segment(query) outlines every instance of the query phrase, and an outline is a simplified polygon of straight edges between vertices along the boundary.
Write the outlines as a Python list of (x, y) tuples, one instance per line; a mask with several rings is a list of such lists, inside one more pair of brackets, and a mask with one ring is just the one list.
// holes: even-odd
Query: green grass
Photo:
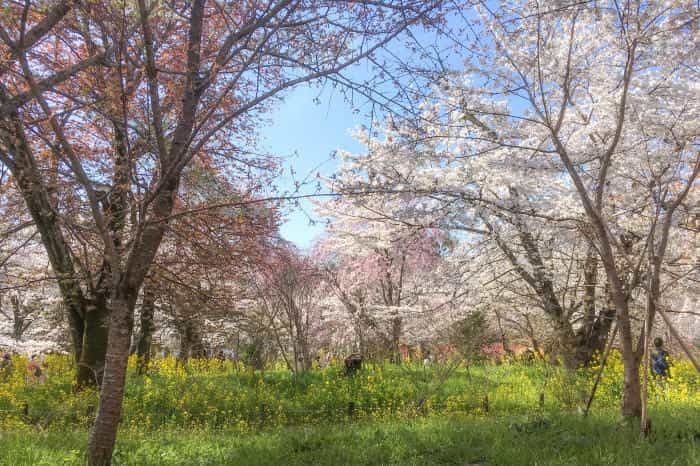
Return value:
[[(700, 465), (700, 414), (696, 411), (682, 419), (660, 412), (654, 417), (654, 433), (651, 439), (640, 441), (636, 426), (621, 425), (610, 413), (584, 418), (571, 414), (553, 416), (479, 417), (452, 416), (445, 418), (428, 417), (409, 420), (338, 425), (325, 425), (285, 428), (252, 434), (243, 434), (222, 430), (167, 430), (148, 433), (121, 433), (113, 464), (120, 465), (417, 465), (465, 465), (476, 463), (491, 465)], [(31, 433), (4, 433), (0, 435), (0, 463), (4, 465), (81, 465), (81, 454), (87, 435), (86, 431), (58, 432)]]
[[(542, 365), (483, 365), (455, 370), (443, 383), (440, 376), (441, 368), (416, 366), (372, 365), (353, 377), (345, 377), (337, 366), (311, 372), (296, 378), (284, 369), (271, 369), (262, 373), (236, 369), (229, 363), (193, 361), (184, 367), (176, 365), (173, 359), (158, 360), (147, 377), (136, 375), (132, 367), (128, 375), (122, 422), (132, 430), (147, 431), (178, 428), (223, 428), (244, 433), (274, 427), (349, 421), (348, 404), (355, 404), (354, 418), (362, 420), (389, 420), (422, 415), (482, 414), (484, 397), (488, 396), (490, 413), (497, 416), (527, 414), (539, 408), (539, 394), (544, 393), (546, 411), (576, 411), (590, 389), (593, 368), (569, 375), (561, 369)], [(15, 373), (9, 380), (0, 381), (0, 430), (12, 430), (23, 426), (67, 430), (90, 427), (97, 402), (97, 393), (87, 391), (76, 396), (72, 388), (72, 371), (69, 360), (56, 358), (50, 361), (48, 383), (41, 385), (26, 384), (21, 361), (17, 361)], [(652, 383), (650, 395), (650, 407), (700, 407), (700, 378), (689, 363), (679, 365), (674, 377), (663, 391)], [(620, 358), (611, 358), (596, 397), (593, 409), (614, 409), (618, 406), (622, 391)], [(27, 404), (28, 415), (21, 414)]]
[[(622, 389), (620, 357), (613, 356), (606, 370), (589, 418), (578, 414), (584, 395), (590, 388), (594, 367), (573, 374), (545, 365), (484, 365), (458, 369), (442, 382), (440, 367), (370, 365), (354, 377), (344, 377), (336, 366), (295, 377), (281, 367), (260, 373), (237, 369), (230, 363), (194, 361), (183, 367), (171, 359), (158, 360), (147, 378), (136, 375), (130, 362), (122, 422), (114, 465), (404, 465), (473, 464), (500, 465), (700, 465), (700, 379), (690, 364), (678, 361), (672, 378), (662, 387), (652, 382), (649, 405), (654, 435), (641, 442), (637, 426), (620, 424), (618, 407)], [(0, 379), (0, 465), (80, 465), (98, 395), (93, 392), (73, 393), (70, 359), (57, 357), (49, 361), (49, 376), (46, 384), (26, 384), (22, 359), (15, 360), (15, 371), (8, 379)], [(349, 401), (356, 405), (352, 417), (348, 413)], [(544, 407), (539, 405), (539, 393), (545, 393)], [(484, 397), (488, 396), (489, 410), (484, 409)]]

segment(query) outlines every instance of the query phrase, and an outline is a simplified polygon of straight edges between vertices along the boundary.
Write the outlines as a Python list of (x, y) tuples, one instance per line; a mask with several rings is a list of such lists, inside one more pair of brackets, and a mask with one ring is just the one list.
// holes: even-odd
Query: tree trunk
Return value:
[(624, 388), (622, 401), (621, 412), (623, 417), (640, 417), (642, 409), (639, 361), (629, 362), (625, 361), (624, 368)]
[(391, 325), (392, 351), (394, 354), (394, 361), (397, 365), (402, 363), (402, 355), (400, 349), (400, 339), (402, 332), (402, 318), (398, 316), (391, 319)]
[(308, 319), (304, 319), (303, 313), (299, 307), (295, 305), (293, 314), (294, 318), (293, 320), (294, 332), (292, 336), (294, 340), (294, 351), (296, 360), (297, 372), (307, 372), (311, 367), (311, 361), (310, 348), (308, 336)]
[(190, 319), (186, 319), (180, 328), (180, 351), (177, 359), (183, 360), (183, 361), (191, 357), (205, 357), (204, 345), (201, 334), (194, 321)]
[(155, 330), (154, 317), (155, 307), (154, 303), (155, 297), (148, 283), (144, 288), (143, 293), (143, 299), (140, 316), (140, 332), (136, 346), (136, 350), (138, 361), (138, 373), (143, 374), (147, 368), (150, 360), (152, 337)]
[(614, 308), (605, 308), (597, 317), (592, 327), (586, 330), (582, 327), (576, 334), (576, 351), (575, 358), (579, 367), (584, 366), (588, 366), (596, 353), (602, 353), (605, 347), (612, 325), (616, 313)]
[(596, 353), (602, 353), (605, 347), (616, 313), (614, 305), (611, 300), (609, 285), (606, 284), (606, 305), (598, 312), (596, 308), (596, 289), (597, 283), (598, 261), (595, 250), (591, 248), (587, 253), (583, 272), (584, 282), (583, 310), (584, 314), (582, 325), (577, 331), (575, 337), (575, 358), (577, 366), (588, 366)]
[[(69, 246), (59, 225), (58, 216), (53, 207), (50, 196), (40, 170), (37, 165), (17, 113), (11, 115), (13, 122), (14, 137), (4, 141), (12, 153), (17, 155), (11, 159), (3, 158), (3, 162), (8, 166), (38, 231), (57, 280), (64, 306), (68, 316), (75, 359), (78, 369), (76, 373), (76, 386), (96, 385), (95, 378), (92, 372), (88, 373), (80, 368), (84, 349), (94, 354), (88, 360), (104, 359), (105, 344), (95, 346), (97, 350), (93, 351), (92, 339), (88, 332), (90, 327), (86, 321), (87, 303), (75, 270)], [(86, 335), (88, 343), (86, 348)]]
[(12, 308), (13, 334), (14, 341), (21, 341), (23, 335), (31, 323), (32, 322), (28, 320), (32, 311), (28, 311), (21, 305), (17, 296), (13, 296), (11, 299)]
[(97, 416), (89, 440), (87, 452), (87, 462), (89, 466), (106, 466), (110, 464), (121, 416), (127, 365), (133, 325), (133, 314), (137, 292), (133, 290), (118, 290), (113, 296), (110, 307), (111, 315), (109, 329), (109, 344), (106, 356), (104, 376), (101, 387), (100, 398)]
[(579, 366), (579, 362), (576, 357), (576, 336), (570, 323), (566, 320), (557, 323), (557, 331), (556, 333), (558, 342), (558, 356), (566, 368), (571, 370), (575, 369)]
[(621, 413), (623, 417), (641, 417), (641, 386), (639, 374), (639, 368), (640, 360), (637, 356), (633, 344), (633, 337), (629, 312), (626, 296), (619, 295), (615, 297), (615, 303), (617, 311), (624, 370), (624, 386)]
[(109, 310), (104, 299), (99, 299), (88, 304), (83, 321), (83, 336), (82, 343), (76, 376), (76, 387), (79, 389), (85, 387), (98, 387), (102, 382), (107, 349), (107, 345), (109, 322)]
[[(595, 290), (597, 279), (597, 272), (598, 260), (593, 249), (589, 249), (584, 264), (584, 316), (582, 328), (579, 332), (574, 332), (570, 319), (570, 314), (566, 310), (561, 302), (551, 275), (546, 272), (547, 268), (536, 239), (524, 224), (519, 222), (516, 225), (520, 242), (525, 251), (525, 258), (532, 267), (532, 272), (523, 268), (511, 247), (498, 236), (493, 227), (489, 227), (498, 246), (519, 275), (531, 288), (540, 300), (542, 308), (553, 326), (556, 339), (555, 344), (556, 349), (551, 360), (563, 362), (568, 369), (574, 369), (589, 362), (591, 354), (587, 351), (580, 351), (582, 346), (588, 343), (579, 333), (588, 336), (595, 320)], [(510, 353), (504, 343), (504, 354)], [(517, 194), (517, 190), (511, 189), (511, 193)]]

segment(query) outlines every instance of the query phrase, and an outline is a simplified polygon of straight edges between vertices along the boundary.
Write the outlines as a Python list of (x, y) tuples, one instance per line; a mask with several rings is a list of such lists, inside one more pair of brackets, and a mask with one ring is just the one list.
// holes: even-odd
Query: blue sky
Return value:
[[(335, 150), (340, 149), (356, 152), (362, 151), (363, 147), (350, 136), (350, 131), (365, 121), (362, 113), (353, 113), (352, 108), (338, 92), (333, 93), (331, 89), (325, 89), (322, 93), (317, 87), (301, 86), (293, 90), (270, 116), (271, 125), (262, 129), (263, 147), (274, 155), (286, 157), (284, 175), (278, 182), (281, 191), (293, 189), (293, 179), (300, 180), (310, 175), (313, 180), (317, 171), (324, 175), (331, 175), (336, 170), (336, 161), (331, 159), (331, 153)], [(310, 204), (302, 201), (299, 210), (290, 206), (286, 219), (281, 228), (281, 235), (303, 249), (308, 248), (316, 237), (323, 231), (323, 224), (311, 225), (309, 219), (314, 217)], [(313, 191), (313, 183), (302, 190), (305, 194)], [(290, 174), (290, 166), (295, 170), (294, 179)], [(317, 96), (321, 103), (313, 102)]]
[[(290, 175), (290, 168), (294, 168), (297, 181), (310, 175), (313, 180), (317, 171), (324, 175), (331, 175), (336, 170), (337, 160), (331, 160), (331, 152), (340, 149), (356, 153), (364, 152), (365, 148), (350, 136), (351, 130), (364, 123), (369, 125), (369, 104), (360, 105), (360, 111), (355, 111), (337, 90), (327, 86), (322, 92), (316, 85), (303, 85), (293, 89), (275, 111), (269, 115), (271, 124), (262, 130), (263, 148), (275, 155), (286, 157), (284, 176), (278, 182), (281, 191), (293, 191), (294, 180)], [(303, 249), (307, 249), (324, 228), (321, 221), (315, 225), (310, 224), (310, 218), (317, 220), (309, 203), (301, 201), (300, 210), (288, 205), (286, 220), (281, 227), (281, 235)], [(413, 30), (413, 37), (430, 47), (437, 47), (443, 54), (444, 63), (454, 67), (460, 67), (459, 55), (450, 52), (452, 43), (423, 30)], [(419, 59), (399, 42), (393, 46), (393, 54), (409, 62), (415, 62)], [(372, 71), (366, 64), (355, 66), (350, 72), (356, 79), (368, 78)], [(302, 194), (313, 193), (313, 182), (302, 190)], [(461, 18), (456, 18), (457, 24), (461, 24)]]

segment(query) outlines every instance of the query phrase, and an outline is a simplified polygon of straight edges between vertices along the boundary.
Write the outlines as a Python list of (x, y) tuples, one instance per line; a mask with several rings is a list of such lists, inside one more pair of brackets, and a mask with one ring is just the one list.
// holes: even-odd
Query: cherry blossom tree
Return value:
[(321, 277), (321, 272), (311, 258), (302, 255), (292, 246), (283, 241), (279, 241), (268, 250), (269, 257), (257, 264), (249, 272), (250, 281), (255, 291), (255, 301), (267, 318), (269, 328), (289, 369), (296, 374), (309, 370), (313, 360), (312, 340), (315, 328), (321, 324), (321, 308), (319, 304)]
[[(456, 304), (459, 291), (443, 267), (443, 253), (450, 239), (439, 231), (418, 227), (408, 227), (400, 222), (382, 216), (382, 197), (367, 195), (359, 197), (338, 197), (329, 201), (317, 203), (317, 209), (328, 221), (326, 237), (316, 245), (315, 254), (325, 269), (327, 286), (331, 289), (347, 312), (354, 329), (356, 341), (355, 349), (364, 355), (367, 350), (369, 329), (382, 336), (395, 360), (400, 360), (399, 347), (405, 333), (414, 334), (415, 340), (429, 340), (427, 334), (436, 327), (424, 324), (431, 319), (440, 322), (436, 317), (448, 313)], [(442, 326), (447, 327), (449, 322), (443, 321)]]
[[(195, 161), (184, 174), (173, 215), (161, 246), (142, 291), (140, 311), (140, 328), (133, 348), (145, 365), (150, 351), (150, 340), (155, 329), (154, 321), (156, 305), (170, 327), (177, 328), (181, 344), (181, 357), (186, 358), (193, 354), (202, 354), (204, 346), (202, 340), (206, 321), (237, 320), (241, 318), (236, 302), (248, 298), (244, 286), (246, 273), (251, 264), (259, 263), (265, 255), (268, 239), (276, 234), (279, 212), (268, 201), (242, 198), (239, 181), (224, 173), (218, 173)], [(224, 202), (226, 207), (210, 208)], [(230, 202), (237, 197), (241, 198), (240, 203)]]
[(75, 330), (89, 313), (80, 303), (85, 300), (64, 225), (73, 212), (51, 198), (59, 180), (78, 187), (72, 191), (75, 209), (90, 225), (88, 238), (96, 257), (96, 290), (103, 299), (96, 308), (96, 329), (81, 336), (76, 330), (74, 341), (108, 332), (100, 403), (88, 450), (88, 464), (109, 464), (120, 417), (135, 305), (142, 285), (165, 234), (183, 172), (193, 159), (207, 156), (250, 176), (252, 190), (263, 190), (263, 185), (255, 182), (256, 167), (249, 151), (258, 115), (286, 90), (298, 84), (324, 78), (343, 83), (351, 81), (340, 73), (354, 64), (375, 54), (407, 28), (420, 22), (427, 24), (437, 3), (420, 1), (354, 2), (257, 1), (244, 5), (199, 1), (174, 3), (154, 1), (81, 3), (65, 0), (45, 8), (43, 2), (12, 3), (1, 19), (3, 78), (0, 99), (2, 110), (0, 161), (9, 168), (37, 226), (59, 282)]
[[(633, 325), (633, 313), (639, 309), (643, 320), (653, 320), (660, 301), (664, 266), (672, 261), (667, 252), (680, 250), (684, 241), (683, 220), (692, 209), (688, 197), (700, 169), (698, 142), (697, 33), (697, 7), (693, 1), (669, 3), (629, 1), (575, 4), (552, 8), (538, 2), (500, 2), (475, 7), (479, 18), (472, 37), (463, 37), (464, 70), (443, 73), (434, 85), (434, 94), (425, 101), (423, 115), (412, 121), (386, 120), (381, 141), (367, 131), (360, 139), (368, 146), (368, 157), (354, 159), (340, 175), (344, 182), (339, 191), (352, 195), (381, 193), (403, 201), (386, 202), (382, 216), (412, 223), (461, 231), (466, 238), (485, 234), (493, 238), (518, 275), (536, 292), (546, 310), (555, 317), (570, 313), (552, 299), (553, 281), (542, 256), (550, 253), (539, 243), (542, 226), (575, 232), (585, 253), (581, 262), (582, 305), (593, 303), (591, 292), (597, 289), (597, 270), (600, 266), (606, 278), (605, 292), (616, 317), (625, 369), (622, 415), (641, 415), (640, 364), (649, 335)], [(583, 318), (597, 317), (586, 312)]]

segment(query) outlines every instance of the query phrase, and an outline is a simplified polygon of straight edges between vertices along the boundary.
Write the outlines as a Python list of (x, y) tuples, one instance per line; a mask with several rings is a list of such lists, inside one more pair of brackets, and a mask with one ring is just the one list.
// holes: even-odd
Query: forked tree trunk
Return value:
[(600, 310), (597, 310), (596, 301), (597, 272), (598, 259), (594, 250), (589, 249), (584, 266), (584, 276), (583, 323), (576, 333), (576, 341), (575, 345), (576, 351), (575, 357), (579, 366), (588, 366), (596, 353), (602, 354), (604, 350), (616, 313), (615, 307), (610, 295), (610, 286), (606, 283), (605, 289), (605, 302)]
[[(531, 266), (532, 272), (525, 269), (519, 262), (513, 249), (500, 238), (493, 227), (488, 226), (497, 244), (519, 275), (538, 297), (542, 307), (554, 330), (557, 350), (553, 356), (570, 369), (588, 365), (595, 351), (602, 351), (610, 329), (610, 321), (606, 318), (607, 312), (596, 313), (596, 297), (595, 290), (597, 285), (598, 263), (597, 251), (589, 246), (582, 271), (584, 279), (583, 308), (582, 326), (574, 332), (570, 315), (562, 303), (551, 276), (545, 273), (546, 265), (537, 240), (524, 223), (517, 223), (518, 237), (526, 253), (524, 257)], [(511, 188), (512, 194), (517, 195), (517, 190)]]
[(13, 296), (11, 299), (12, 309), (12, 316), (13, 330), (12, 335), (14, 340), (21, 341), (22, 337), (24, 333), (32, 323), (31, 317), (32, 311), (25, 308), (21, 305), (17, 296)]
[[(60, 227), (57, 214), (54, 210), (51, 198), (41, 172), (37, 165), (17, 113), (13, 112), (12, 117), (14, 124), (15, 138), (6, 142), (13, 153), (18, 155), (12, 160), (3, 160), (8, 166), (38, 231), (50, 262), (53, 271), (56, 275), (59, 288), (70, 326), (72, 344), (76, 363), (78, 367), (76, 374), (76, 384), (78, 388), (86, 386), (98, 386), (93, 372), (80, 364), (82, 360), (91, 365), (104, 360), (106, 348), (106, 330), (94, 322), (105, 320), (103, 313), (99, 312), (95, 315), (89, 315), (88, 302), (81, 288), (75, 269), (69, 246)], [(98, 333), (93, 334), (96, 328)]]
[(582, 328), (576, 333), (575, 353), (574, 357), (578, 367), (584, 367), (589, 365), (596, 354), (601, 354), (604, 350), (607, 339), (610, 333), (615, 315), (615, 309), (603, 309), (597, 317), (592, 327), (587, 329)]

